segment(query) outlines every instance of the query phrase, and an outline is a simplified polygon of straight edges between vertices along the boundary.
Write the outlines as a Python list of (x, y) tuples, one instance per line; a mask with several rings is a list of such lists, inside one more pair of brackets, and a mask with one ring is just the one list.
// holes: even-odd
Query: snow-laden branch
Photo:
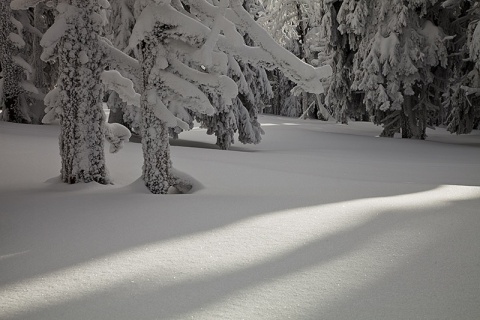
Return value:
[(129, 141), (131, 134), (130, 130), (124, 126), (118, 123), (111, 123), (103, 122), (105, 129), (105, 138), (110, 144), (109, 153), (116, 153), (123, 148), (125, 141)]
[(212, 55), (220, 34), (221, 28), (220, 23), (225, 20), (224, 16), (228, 5), (228, 0), (221, 0), (220, 5), (217, 11), (213, 26), (210, 33), (201, 48), (199, 49), (197, 54), (200, 56), (201, 61), (204, 66), (209, 67), (212, 65)]
[[(173, 39), (169, 41), (169, 55), (177, 55), (178, 57), (187, 58), (187, 60), (198, 67), (202, 67), (202, 62), (196, 53), (198, 52), (195, 48), (180, 40)], [(213, 73), (222, 74), (226, 74), (228, 71), (228, 56), (223, 52), (218, 51), (214, 51), (212, 54), (212, 64), (208, 71)]]
[[(233, 42), (227, 44), (220, 38), (218, 44), (230, 50), (241, 51), (241, 56), (251, 53), (246, 56), (250, 59), (255, 59), (259, 62), (275, 66), (279, 69), (289, 78), (305, 91), (318, 94), (323, 92), (323, 87), (320, 82), (320, 79), (328, 77), (332, 74), (332, 70), (330, 66), (326, 66), (315, 68), (299, 59), (293, 54), (275, 42), (271, 36), (259, 25), (255, 21), (246, 10), (242, 7), (242, 1), (236, 0), (230, 0), (230, 9), (226, 11), (224, 24), (231, 33), (232, 26), (238, 28), (249, 35), (264, 53), (255, 57), (252, 52), (245, 49), (246, 45), (240, 45)], [(204, 0), (185, 0), (186, 3), (200, 12), (212, 18), (216, 17), (217, 8)]]
[[(234, 76), (238, 78), (237, 82), (238, 91), (244, 95), (250, 96), (253, 95), (253, 94), (250, 89), (249, 85), (245, 76), (243, 73), (239, 64), (236, 60), (232, 55), (229, 55), (229, 61), (230, 69)], [(254, 101), (254, 98), (250, 99)]]
[[(176, 10), (168, 4), (151, 5), (143, 10), (138, 20), (143, 22), (141, 24), (137, 23), (133, 29), (129, 44), (126, 51), (130, 51), (140, 43), (145, 37), (153, 31), (157, 23), (169, 27), (164, 29), (163, 33), (167, 35), (172, 39), (180, 40), (194, 47), (199, 47), (206, 42), (212, 31), (202, 23), (190, 17), (183, 14)], [(220, 50), (230, 53), (242, 59), (255, 64), (260, 64), (268, 68), (273, 68), (278, 65), (270, 53), (259, 47), (252, 47), (245, 45), (242, 38), (242, 43), (239, 43), (239, 39), (235, 40), (236, 37), (220, 35), (219, 34), (217, 44)], [(304, 63), (277, 44), (277, 47), (288, 53), (295, 59), (301, 62), (302, 66), (306, 66), (314, 69), (309, 65)], [(223, 18), (223, 26), (231, 26), (227, 30), (232, 30), (236, 27), (230, 22)], [(217, 7), (211, 6), (215, 10), (211, 10), (211, 14), (217, 14)], [(200, 60), (196, 57), (192, 56), (193, 60)], [(239, 33), (235, 31), (237, 35), (241, 37)], [(270, 40), (275, 43), (273, 39)]]
[(10, 20), (12, 24), (16, 27), (17, 31), (17, 32), (19, 35), (22, 34), (23, 28), (23, 24), (12, 16), (11, 18), (10, 16)]
[(14, 33), (10, 33), (8, 37), (10, 41), (16, 47), (20, 49), (24, 48), (26, 44), (22, 37), (18, 34)]
[(136, 93), (134, 89), (134, 85), (131, 80), (122, 76), (118, 71), (114, 70), (110, 70), (106, 71), (103, 71), (100, 77), (101, 81), (106, 85), (108, 89), (117, 92), (119, 96), (122, 100), (128, 104), (133, 106), (140, 107), (140, 94)]
[[(13, 0), (10, 5), (11, 9), (14, 10), (26, 10), (32, 7), (35, 7), (38, 3), (43, 2), (45, 1), (43, 0)], [(4, 1), (9, 1), (7, 0), (1, 0)]]
[(142, 23), (137, 23), (132, 31), (132, 34), (129, 43), (129, 45), (126, 50), (127, 52), (137, 46), (140, 42), (144, 40), (145, 36), (152, 33), (157, 23), (173, 27), (175, 30), (165, 30), (165, 33), (191, 44), (195, 44), (199, 46), (204, 43), (211, 30), (207, 27), (192, 18), (181, 13), (168, 4), (151, 4), (144, 9), (136, 21), (142, 21)]
[(157, 118), (166, 123), (167, 126), (171, 128), (177, 127), (177, 126), (186, 131), (190, 130), (189, 125), (180, 119), (175, 116), (167, 107), (163, 102), (158, 95), (157, 90), (154, 88), (149, 90), (146, 94), (147, 94), (147, 99), (148, 105), (153, 112)]
[(126, 76), (131, 80), (137, 85), (136, 81), (141, 78), (141, 68), (139, 62), (135, 59), (131, 57), (127, 54), (115, 48), (109, 40), (103, 37), (99, 37), (98, 43), (106, 53), (107, 62), (112, 69), (115, 69), (125, 76)]
[(21, 81), (19, 84), (21, 88), (22, 88), (27, 92), (38, 95), (40, 94), (40, 92), (35, 86), (32, 82), (28, 81), (24, 80), (26, 81)]
[(227, 103), (231, 100), (236, 98), (238, 94), (238, 89), (236, 83), (230, 78), (226, 76), (222, 75), (215, 75), (198, 71), (189, 67), (171, 55), (168, 59), (171, 65), (178, 74), (185, 79), (187, 79), (193, 83), (197, 85), (202, 85), (212, 89), (216, 90), (218, 94), (223, 96)]
[(60, 106), (57, 105), (57, 103), (61, 93), (60, 86), (57, 85), (55, 88), (48, 92), (44, 99), (44, 103), (46, 107), (45, 110), (45, 115), (42, 120), (42, 123), (47, 124), (51, 123), (56, 119), (58, 114), (61, 114), (62, 110)]
[(33, 72), (33, 67), (20, 56), (18, 55), (16, 55), (12, 57), (13, 62), (24, 70), (30, 74), (34, 73)]
[(59, 11), (59, 15), (55, 19), (54, 24), (46, 31), (41, 40), (40, 44), (44, 49), (44, 50), (40, 58), (44, 61), (48, 61), (53, 59), (54, 54), (56, 47), (60, 40), (65, 34), (69, 27), (67, 20), (70, 16), (75, 15), (79, 12), (77, 8), (64, 3), (57, 5), (57, 10)]
[[(131, 80), (124, 77), (116, 70), (103, 71), (100, 78), (108, 89), (116, 92), (122, 100), (128, 104), (136, 107), (140, 107), (140, 103), (141, 95), (135, 92), (133, 83)], [(154, 113), (160, 120), (165, 121), (168, 126), (173, 128), (177, 126), (184, 130), (190, 130), (189, 126), (170, 111), (168, 109), (161, 100), (156, 90), (153, 90), (148, 93), (148, 101)], [(155, 92), (156, 97), (152, 96)]]
[(215, 110), (214, 108), (205, 94), (193, 84), (188, 81), (183, 79), (176, 75), (162, 70), (157, 70), (159, 77), (162, 82), (162, 86), (164, 86), (170, 90), (180, 99), (187, 101), (189, 101), (189, 105), (186, 105), (186, 107), (192, 110), (203, 114), (212, 115), (214, 114)]

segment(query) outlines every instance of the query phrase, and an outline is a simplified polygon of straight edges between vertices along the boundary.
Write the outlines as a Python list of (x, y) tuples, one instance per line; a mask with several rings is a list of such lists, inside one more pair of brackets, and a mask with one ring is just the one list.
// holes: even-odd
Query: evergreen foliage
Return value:
[[(246, 79), (247, 63), (242, 66), (236, 60), (271, 68), (279, 67), (304, 90), (315, 91), (322, 90), (318, 79), (328, 74), (328, 70), (314, 69), (302, 63), (273, 41), (263, 29), (258, 26), (240, 1), (215, 1), (215, 6), (205, 1), (166, 1), (156, 2), (144, 0), (135, 2), (136, 24), (130, 40), (130, 48), (139, 48), (142, 73), (141, 93), (142, 129), (142, 139), (144, 155), (143, 178), (148, 188), (154, 193), (167, 193), (172, 186), (180, 190), (188, 190), (189, 186), (175, 176), (171, 166), (168, 136), (169, 128), (186, 130), (190, 128), (194, 116), (208, 128), (209, 132), (217, 134), (217, 144), (224, 149), (228, 148), (232, 142), (232, 136), (238, 125), (242, 129), (241, 140), (254, 142), (259, 141), (259, 134), (255, 134), (254, 127), (260, 132), (256, 120), (256, 108), (247, 109), (249, 103), (255, 101), (255, 97), (247, 99), (250, 92), (250, 84)], [(247, 46), (244, 38), (248, 35), (259, 47)], [(238, 79), (245, 101), (241, 96), (237, 97), (240, 88), (231, 77)]]
[(449, 131), (468, 134), (478, 122), (478, 104), (476, 100), (478, 84), (475, 57), (475, 44), (480, 33), (475, 34), (478, 18), (478, 1), (440, 1), (396, 0), (392, 1), (336, 0), (320, 2), (323, 35), (328, 39), (328, 50), (333, 56), (332, 66), (334, 71), (328, 90), (326, 104), (336, 111), (337, 120), (345, 124), (349, 118), (360, 119), (366, 110), (372, 121), (383, 126), (382, 136), (391, 137), (399, 131), (404, 138), (426, 139), (426, 127), (448, 124)]
[(39, 124), (44, 114), (43, 110), (44, 106), (42, 102), (44, 95), (42, 89), (46, 83), (42, 79), (47, 76), (44, 72), (43, 65), (38, 63), (39, 58), (38, 39), (43, 35), (34, 25), (38, 24), (36, 15), (31, 11), (12, 11), (8, 3), (1, 1), (0, 6), (0, 64), (2, 72), (2, 78), (0, 88), (0, 106), (3, 111), (2, 115), (2, 119), (6, 121), (22, 123), (30, 123)]
[[(135, 0), (118, 0), (111, 2), (111, 7), (108, 13), (109, 22), (106, 26), (106, 36), (117, 49), (123, 51), (127, 48), (131, 33), (135, 24), (134, 9)], [(119, 123), (129, 128), (136, 133), (140, 133), (140, 113), (139, 108), (128, 104), (121, 99), (115, 91), (108, 92), (107, 104), (110, 110), (108, 123)], [(135, 81), (137, 90), (138, 90), (138, 79), (130, 79)], [(136, 52), (131, 52), (132, 57), (137, 58)]]

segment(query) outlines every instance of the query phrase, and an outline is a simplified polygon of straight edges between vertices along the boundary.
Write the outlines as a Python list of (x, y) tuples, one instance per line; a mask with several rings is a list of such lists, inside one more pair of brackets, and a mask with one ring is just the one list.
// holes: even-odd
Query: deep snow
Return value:
[(369, 123), (353, 123), (349, 126), (268, 116), (261, 116), (266, 136), (259, 146), (237, 144), (229, 151), (216, 150), (214, 139), (199, 128), (181, 135), (182, 140), (172, 142), (172, 154), (175, 167), (201, 182), (195, 193), (186, 195), (150, 195), (138, 179), (141, 172), (141, 144), (127, 143), (120, 153), (108, 156), (108, 165), (116, 185), (105, 186), (94, 184), (66, 185), (59, 182), (58, 127), (0, 123), (0, 319), (141, 319), (467, 319), (479, 319), (480, 312), (480, 133), (453, 137), (441, 129), (430, 131), (428, 141), (377, 138), (380, 129)]

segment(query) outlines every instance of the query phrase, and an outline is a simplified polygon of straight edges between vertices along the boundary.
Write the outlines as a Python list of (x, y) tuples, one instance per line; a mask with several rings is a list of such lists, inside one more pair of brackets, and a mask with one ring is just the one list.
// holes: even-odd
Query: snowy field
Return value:
[(138, 180), (142, 163), (141, 144), (129, 142), (119, 154), (108, 155), (108, 164), (116, 185), (105, 186), (94, 184), (66, 185), (59, 182), (58, 127), (0, 123), (0, 320), (77, 319), (147, 320), (158, 319), (456, 319), (480, 319), (480, 132), (465, 136), (452, 136), (443, 130), (429, 131), (429, 141), (376, 138), (381, 130), (369, 123), (353, 123), (349, 126), (268, 116), (261, 116), (267, 135), (259, 146), (245, 146), (238, 143), (229, 151), (216, 150), (215, 139), (199, 129), (183, 134), (182, 140), (171, 142), (174, 166), (201, 182), (194, 193), (186, 195), (150, 195)]

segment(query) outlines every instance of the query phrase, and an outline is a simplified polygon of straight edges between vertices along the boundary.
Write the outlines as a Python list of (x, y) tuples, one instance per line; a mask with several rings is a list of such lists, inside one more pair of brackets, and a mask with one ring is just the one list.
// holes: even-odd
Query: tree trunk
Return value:
[(142, 173), (142, 177), (148, 189), (155, 194), (166, 194), (173, 181), (171, 172), (172, 166), (170, 157), (169, 132), (167, 125), (155, 116), (153, 110), (154, 106), (149, 103), (148, 98), (149, 93), (157, 90), (154, 84), (150, 78), (150, 74), (155, 62), (156, 57), (154, 53), (155, 42), (149, 42), (147, 38), (142, 44), (141, 60), (142, 72), (142, 89), (141, 104), (142, 124), (141, 128), (143, 155), (144, 161)]
[[(92, 34), (98, 34), (100, 30), (96, 30), (91, 19), (95, 6), (92, 0), (87, 3), (77, 4), (80, 13), (76, 21), (67, 21), (72, 27), (67, 31), (60, 44), (60, 70), (62, 70), (58, 84), (61, 92), (57, 102), (62, 110), (60, 117), (60, 150), (62, 166), (61, 175), (63, 181), (69, 184), (95, 181), (102, 184), (107, 184), (111, 182), (106, 166), (104, 150), (104, 116), (101, 97), (103, 93), (103, 87), (100, 81), (100, 74), (103, 70), (104, 53), (99, 52), (100, 48), (96, 45), (96, 38), (92, 39)], [(78, 59), (81, 51), (88, 56), (88, 62), (82, 64)], [(76, 24), (80, 20), (84, 21), (86, 26), (80, 27)]]
[(426, 115), (422, 112), (414, 110), (415, 104), (415, 100), (413, 96), (408, 95), (404, 95), (403, 112), (401, 113), (402, 117), (402, 138), (413, 139), (419, 139), (424, 140), (426, 136)]

